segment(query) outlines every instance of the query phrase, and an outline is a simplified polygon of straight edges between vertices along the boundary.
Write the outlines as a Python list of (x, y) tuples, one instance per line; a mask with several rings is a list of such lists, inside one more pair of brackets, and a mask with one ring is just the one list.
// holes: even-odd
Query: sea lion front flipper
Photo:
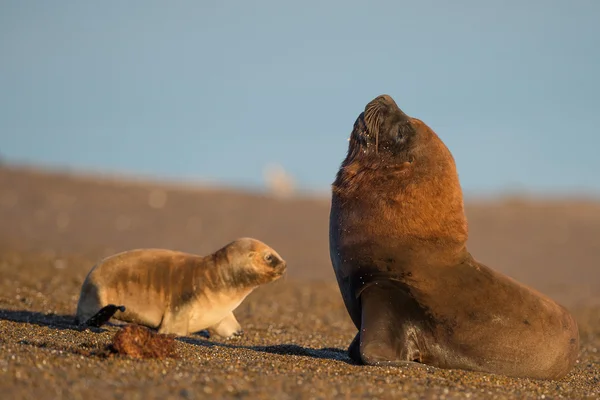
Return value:
[(360, 332), (358, 332), (355, 336), (350, 345), (349, 346), (347, 351), (349, 356), (352, 361), (358, 364), (362, 364), (363, 363), (360, 355)]
[(361, 327), (359, 332), (348, 349), (349, 355), (353, 360), (367, 365), (382, 366), (395, 366), (420, 365), (421, 354), (415, 337), (409, 333), (414, 329), (410, 321), (411, 307), (411, 300), (404, 291), (393, 285), (389, 285), (382, 281), (371, 285), (360, 294), (361, 306)]
[(126, 308), (123, 306), (117, 306), (113, 304), (109, 304), (101, 309), (95, 314), (90, 318), (81, 324), (86, 326), (99, 327), (103, 325), (110, 320), (117, 311), (124, 312)]
[(231, 312), (219, 322), (211, 327), (209, 328), (212, 330), (218, 335), (225, 338), (232, 338), (237, 337), (243, 335), (243, 331), (241, 326), (234, 316), (233, 312)]

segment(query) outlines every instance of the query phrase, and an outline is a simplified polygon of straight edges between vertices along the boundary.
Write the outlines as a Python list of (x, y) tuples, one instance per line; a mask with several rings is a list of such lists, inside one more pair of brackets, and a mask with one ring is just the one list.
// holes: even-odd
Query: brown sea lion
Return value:
[(241, 238), (230, 243), (210, 255), (203, 256), (162, 249), (138, 249), (120, 253), (102, 260), (91, 269), (83, 283), (77, 308), (76, 320), (78, 324), (100, 326), (112, 317), (118, 320), (135, 323), (158, 329), (159, 333), (183, 336), (209, 328), (220, 336), (229, 337), (240, 334), (242, 330), (232, 311), (257, 287), (280, 278), (286, 272), (286, 263), (276, 251), (260, 241), (250, 238)]
[(403, 365), (421, 363), (436, 367), (479, 371), (518, 377), (557, 379), (570, 372), (578, 355), (579, 337), (577, 323), (566, 309), (544, 295), (476, 261), (466, 249), (468, 232), (461, 189), (453, 156), (436, 134), (425, 123), (402, 112), (390, 96), (382, 95), (368, 103), (357, 119), (350, 137), (348, 151), (333, 183), (330, 217), (330, 257), (348, 313), (359, 331), (348, 350), (351, 358), (357, 362), (372, 365)]

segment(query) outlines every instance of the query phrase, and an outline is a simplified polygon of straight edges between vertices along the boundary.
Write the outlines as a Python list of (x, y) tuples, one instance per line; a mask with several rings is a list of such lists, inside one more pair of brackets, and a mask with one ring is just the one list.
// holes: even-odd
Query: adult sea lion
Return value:
[(369, 102), (356, 120), (349, 141), (348, 151), (333, 183), (330, 217), (330, 257), (347, 311), (359, 331), (348, 350), (351, 358), (360, 364), (400, 366), (417, 362), (441, 368), (452, 368), (493, 373), (516, 377), (558, 379), (568, 373), (578, 356), (579, 338), (577, 323), (567, 310), (544, 295), (476, 261), (466, 249), (468, 233), (461, 189), (453, 156), (436, 134), (425, 123), (402, 112), (390, 96), (381, 95)]
[(131, 322), (157, 329), (159, 333), (183, 336), (209, 328), (220, 336), (229, 337), (240, 334), (242, 330), (232, 311), (258, 286), (279, 279), (286, 272), (286, 263), (276, 251), (260, 241), (250, 238), (241, 238), (230, 243), (210, 255), (203, 256), (162, 249), (139, 249), (123, 252), (103, 259), (91, 269), (83, 283), (77, 308), (76, 320), (79, 324), (99, 326), (108, 321), (111, 317), (123, 321)]

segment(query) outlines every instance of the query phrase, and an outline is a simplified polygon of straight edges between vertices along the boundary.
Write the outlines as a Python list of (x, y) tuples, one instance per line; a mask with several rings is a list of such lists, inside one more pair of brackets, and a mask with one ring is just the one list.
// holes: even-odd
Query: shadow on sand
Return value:
[[(319, 359), (327, 359), (344, 362), (350, 364), (354, 364), (348, 356), (346, 350), (334, 348), (327, 348), (315, 349), (301, 346), (294, 344), (283, 344), (264, 346), (253, 346), (230, 343), (208, 341), (206, 332), (202, 331), (191, 336), (185, 337), (177, 337), (179, 341), (197, 346), (210, 347), (214, 346), (232, 349), (243, 349), (272, 354), (304, 356)], [(60, 330), (72, 330), (80, 332), (87, 330), (97, 333), (108, 331), (102, 328), (88, 327), (81, 327), (76, 324), (73, 316), (50, 313), (46, 314), (45, 313), (21, 310), (12, 310), (0, 309), (0, 320), (6, 320), (21, 323), (25, 323), (48, 327)], [(120, 324), (109, 324), (108, 325), (119, 327), (125, 326)]]
[(177, 340), (194, 345), (208, 347), (221, 347), (233, 349), (243, 349), (272, 354), (285, 355), (293, 355), (304, 356), (319, 359), (327, 359), (345, 362), (349, 364), (354, 364), (349, 357), (346, 350), (335, 348), (325, 348), (317, 349), (305, 347), (294, 344), (284, 344), (264, 346), (251, 346), (238, 344), (218, 342), (213, 342), (206, 340), (202, 340), (189, 337), (181, 337)]
[(66, 315), (50, 313), (46, 314), (45, 313), (21, 310), (12, 310), (0, 309), (0, 320), (6, 320), (16, 322), (34, 324), (40, 326), (44, 326), (60, 330), (71, 330), (80, 331), (89, 330), (96, 333), (105, 332), (107, 329), (91, 327), (81, 327), (75, 323), (75, 318), (70, 315)]

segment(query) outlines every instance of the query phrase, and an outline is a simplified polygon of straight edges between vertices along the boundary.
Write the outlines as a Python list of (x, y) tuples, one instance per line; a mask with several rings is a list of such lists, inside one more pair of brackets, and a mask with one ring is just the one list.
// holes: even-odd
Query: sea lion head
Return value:
[(410, 236), (433, 243), (455, 241), (461, 249), (468, 236), (462, 193), (454, 158), (449, 150), (433, 130), (422, 121), (403, 112), (389, 95), (383, 94), (370, 101), (356, 119), (350, 136), (347, 154), (333, 184), (334, 202), (341, 201), (345, 204), (364, 203), (353, 207), (361, 210), (361, 219), (365, 219), (366, 212), (372, 209), (375, 226), (385, 217), (390, 228), (366, 227), (362, 229), (395, 229), (395, 235)]
[(255, 286), (273, 281), (279, 279), (287, 271), (287, 263), (276, 251), (264, 243), (256, 239), (246, 237), (237, 239), (227, 245), (223, 248), (230, 267), (226, 273), (228, 281), (238, 286)]
[(407, 164), (416, 161), (420, 164), (441, 163), (453, 171), (455, 170), (454, 160), (450, 152), (435, 133), (424, 123), (420, 120), (409, 116), (403, 112), (389, 95), (384, 94), (376, 97), (366, 105), (364, 110), (356, 120), (349, 140), (348, 159), (360, 158), (364, 161), (371, 160), (372, 166), (401, 167), (405, 168)]
[(405, 161), (410, 159), (409, 151), (416, 137), (416, 131), (410, 122), (410, 118), (398, 107), (393, 99), (387, 95), (380, 95), (367, 104), (364, 110), (356, 119), (350, 139), (349, 152), (364, 157), (382, 153), (382, 156), (387, 155)]

